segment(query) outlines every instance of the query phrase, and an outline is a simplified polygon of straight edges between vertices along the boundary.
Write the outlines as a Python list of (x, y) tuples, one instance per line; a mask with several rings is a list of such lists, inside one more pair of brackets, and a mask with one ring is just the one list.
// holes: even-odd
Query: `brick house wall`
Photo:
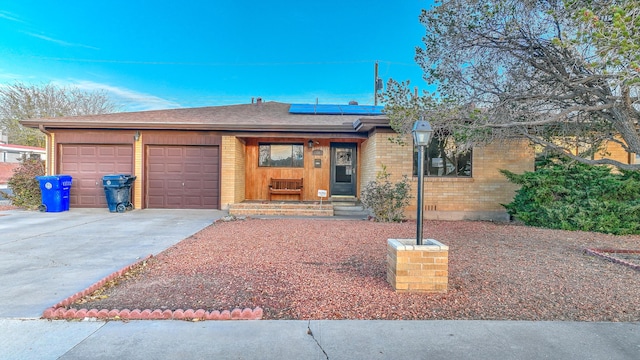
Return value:
[[(477, 220), (508, 220), (508, 215), (502, 205), (511, 201), (518, 186), (509, 182), (498, 170), (506, 169), (516, 173), (534, 170), (534, 149), (524, 141), (512, 141), (510, 142), (496, 142), (473, 150), (473, 177), (467, 178), (426, 177), (424, 192), (425, 218), (430, 219), (460, 220), (464, 219)], [(413, 195), (411, 202), (404, 213), (407, 218), (415, 218), (417, 199), (417, 177), (413, 175), (413, 149), (411, 136), (406, 137), (404, 146), (392, 142), (387, 139), (395, 133), (379, 131), (371, 134), (368, 140), (364, 142), (361, 148), (362, 167), (360, 180), (363, 188), (369, 181), (374, 180), (377, 173), (384, 165), (391, 176), (391, 182), (399, 181), (404, 174), (410, 176)]]
[(221, 185), (220, 189), (221, 203), (221, 208), (225, 210), (229, 208), (229, 204), (238, 203), (242, 202), (245, 198), (245, 145), (242, 140), (234, 136), (222, 136), (221, 155)]
[(371, 136), (362, 143), (359, 150), (360, 168), (359, 180), (361, 185), (360, 188), (363, 189), (365, 185), (376, 178), (377, 170), (380, 166), (376, 163), (378, 158), (376, 153), (378, 136)]
[(635, 164), (635, 154), (631, 154), (626, 151), (620, 144), (613, 142), (607, 142), (604, 150), (600, 153), (595, 154), (594, 158), (597, 159), (607, 158), (611, 159), (627, 164)]

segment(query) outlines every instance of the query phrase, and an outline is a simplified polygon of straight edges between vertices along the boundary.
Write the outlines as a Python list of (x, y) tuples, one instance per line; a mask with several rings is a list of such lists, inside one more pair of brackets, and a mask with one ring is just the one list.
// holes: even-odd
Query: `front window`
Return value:
[(304, 147), (302, 144), (259, 144), (259, 166), (264, 167), (303, 167), (304, 163), (303, 159)]
[[(434, 136), (426, 150), (424, 168), (426, 176), (439, 177), (472, 177), (472, 149), (462, 149), (456, 145), (452, 136), (442, 136), (438, 137)], [(418, 160), (417, 147), (414, 149), (413, 174), (417, 176), (417, 164)]]

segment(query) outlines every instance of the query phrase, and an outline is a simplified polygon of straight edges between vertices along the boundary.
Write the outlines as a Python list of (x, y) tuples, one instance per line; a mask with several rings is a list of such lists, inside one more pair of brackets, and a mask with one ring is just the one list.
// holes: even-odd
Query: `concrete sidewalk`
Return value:
[(263, 359), (478, 359), (640, 359), (640, 330), (637, 324), (621, 323), (534, 322), (504, 321), (276, 321), (269, 320), (243, 321), (214, 321), (192, 322), (178, 321), (80, 322), (31, 320), (0, 320), (0, 358), (6, 359)]
[(640, 323), (531, 322), (511, 321), (221, 321), (188, 322), (184, 321), (48, 321), (39, 319), (44, 309), (81, 290), (110, 274), (150, 254), (156, 254), (209, 225), (225, 212), (198, 210), (139, 210), (115, 215), (105, 209), (74, 209), (61, 213), (45, 213), (18, 211), (0, 212), (0, 359), (347, 359), (640, 359)]

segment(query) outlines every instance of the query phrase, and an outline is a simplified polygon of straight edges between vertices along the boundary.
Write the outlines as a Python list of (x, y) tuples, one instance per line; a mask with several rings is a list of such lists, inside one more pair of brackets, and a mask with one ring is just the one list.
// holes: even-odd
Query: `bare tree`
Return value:
[(0, 126), (7, 135), (10, 143), (24, 145), (44, 147), (44, 135), (37, 130), (23, 127), (19, 124), (20, 120), (36, 118), (45, 118), (109, 113), (117, 111), (119, 107), (115, 105), (104, 91), (86, 92), (74, 87), (60, 87), (50, 84), (40, 86), (36, 85), (29, 85), (18, 82), (11, 85), (0, 86)]
[(506, 0), (499, 1), (450, 0), (436, 2), (433, 8), (422, 12), (420, 20), (425, 27), (424, 46), (416, 49), (416, 60), (423, 70), (425, 81), (438, 86), (436, 94), (424, 93), (419, 96), (411, 92), (409, 82), (401, 83), (391, 80), (384, 94), (387, 110), (395, 128), (406, 132), (410, 123), (422, 116), (469, 146), (512, 137), (525, 137), (549, 150), (566, 155), (584, 163), (613, 165), (625, 169), (640, 169), (608, 158), (594, 160), (593, 155), (601, 150), (606, 141), (618, 143), (630, 153), (640, 153), (640, 136), (638, 130), (640, 115), (640, 1), (592, 0)]

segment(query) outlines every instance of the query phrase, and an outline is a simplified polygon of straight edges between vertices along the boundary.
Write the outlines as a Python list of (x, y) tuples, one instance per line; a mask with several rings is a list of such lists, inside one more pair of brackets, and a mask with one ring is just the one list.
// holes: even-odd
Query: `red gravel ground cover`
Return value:
[(386, 281), (386, 247), (388, 238), (415, 238), (416, 222), (393, 224), (357, 221), (299, 219), (248, 219), (243, 221), (218, 222), (150, 259), (140, 271), (81, 306), (99, 309), (186, 309), (225, 310), (262, 307), (265, 319), (477, 319), (615, 321), (640, 321), (640, 272), (585, 253), (584, 248), (640, 249), (640, 236), (614, 236), (596, 233), (557, 231), (508, 224), (462, 221), (455, 222), (425, 221), (425, 238), (434, 238), (449, 246), (449, 291), (445, 294), (396, 294)]

